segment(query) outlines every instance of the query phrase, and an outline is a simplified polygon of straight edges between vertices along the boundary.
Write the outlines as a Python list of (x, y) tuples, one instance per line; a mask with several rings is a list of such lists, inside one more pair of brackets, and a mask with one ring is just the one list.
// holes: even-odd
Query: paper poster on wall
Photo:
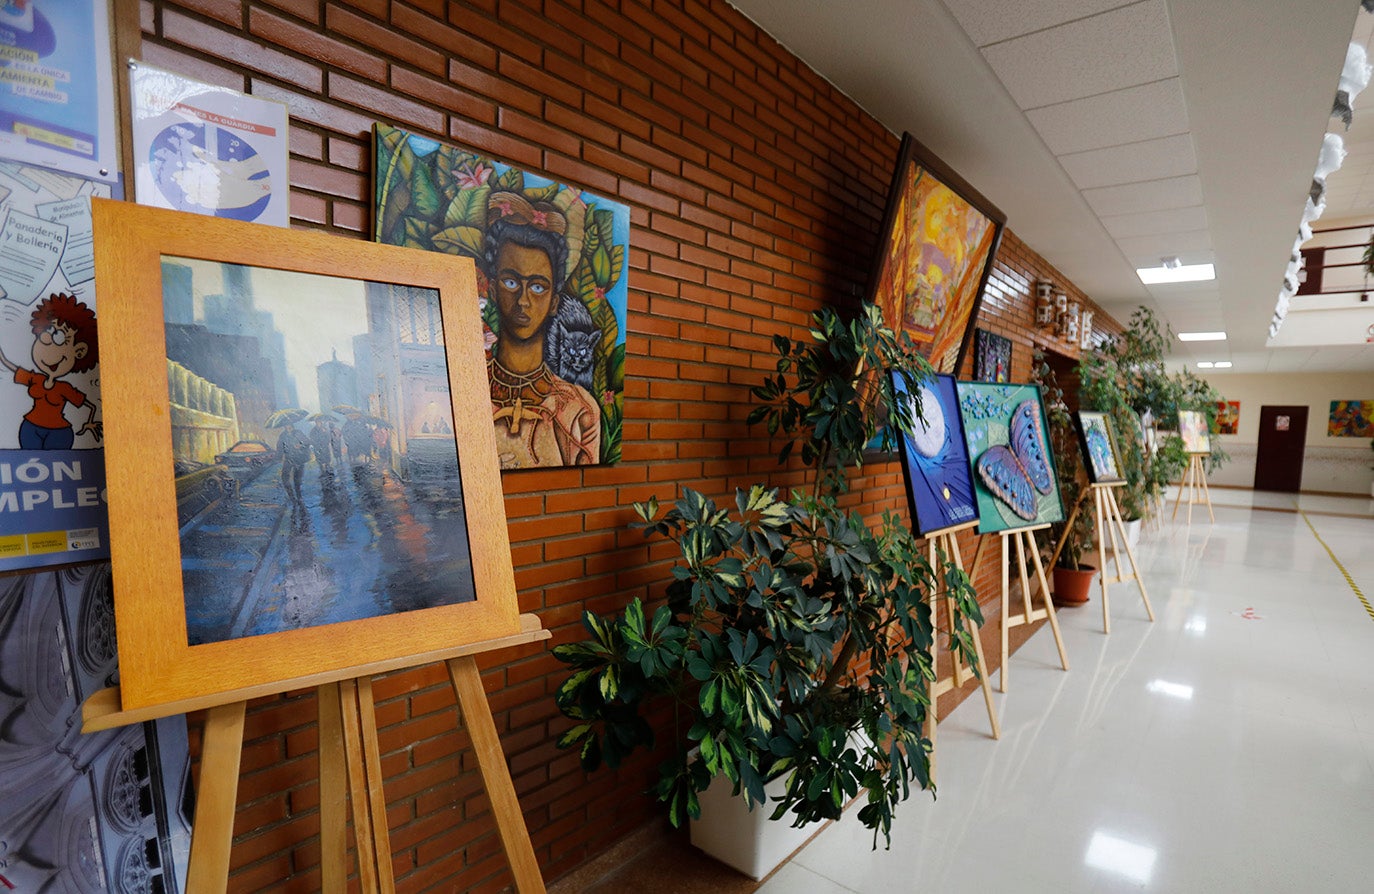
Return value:
[(186, 890), (191, 824), (190, 756), (185, 718), (180, 715), (93, 733), (82, 733), (82, 703), (92, 694), (109, 686), (118, 676), (110, 564), (91, 564), (0, 579), (0, 712), (6, 720), (0, 727), (0, 892), (117, 892), (121, 894), (177, 894)]
[(0, 561), (0, 572), (108, 557), (108, 525), (105, 503), (93, 256), (89, 197), (110, 197), (110, 185), (18, 163), (0, 162)]
[(288, 109), (283, 103), (257, 98), (220, 86), (204, 83), (133, 61), (130, 66), (135, 198), (140, 204), (193, 213), (282, 226), (289, 226), (288, 137)]
[(109, 181), (115, 181), (117, 144), (114, 128), (114, 98), (107, 3), (100, 0), (6, 0), (0, 3), (0, 157)]

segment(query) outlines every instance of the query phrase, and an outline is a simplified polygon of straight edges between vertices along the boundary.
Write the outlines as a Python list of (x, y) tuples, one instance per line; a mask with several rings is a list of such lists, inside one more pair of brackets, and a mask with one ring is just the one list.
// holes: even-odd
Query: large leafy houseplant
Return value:
[(764, 782), (781, 777), (786, 786), (771, 815), (799, 825), (838, 817), (847, 801), (866, 790), (859, 820), (889, 840), (894, 810), (915, 786), (929, 787), (929, 742), (923, 734), (933, 663), (932, 593), (938, 589), (955, 601), (950, 648), (973, 665), (973, 642), (959, 618), (982, 619), (968, 576), (958, 569), (932, 569), (908, 526), (888, 512), (876, 527), (839, 504), (871, 441), (878, 436), (889, 450), (913, 425), (908, 403), (894, 399), (893, 372), (911, 387), (931, 372), (905, 336), (898, 339), (871, 305), (849, 322), (827, 309), (815, 315), (810, 345), (776, 337), (777, 371), (752, 391), (758, 402), (749, 419), (782, 439), (780, 463), (795, 452), (810, 471), (811, 487), (785, 496), (763, 483), (738, 491), (731, 507), (689, 489), (666, 510), (654, 500), (635, 505), (647, 535), (668, 538), (680, 550), (663, 605), (650, 609), (637, 599), (615, 616), (583, 615), (589, 639), (554, 649), (573, 671), (556, 694), (560, 708), (577, 723), (560, 738), (560, 746), (579, 749), (584, 767), (616, 764), (634, 748), (652, 745), (653, 731), (642, 716), (647, 704), (669, 698), (684, 734), (660, 770), (655, 792), (675, 825), (699, 814), (698, 794), (720, 775), (752, 806), (765, 801)]
[(1056, 560), (1057, 565), (1076, 571), (1081, 570), (1082, 553), (1092, 541), (1095, 523), (1093, 515), (1084, 508), (1073, 514), (1072, 508), (1078, 504), (1087, 487), (1087, 475), (1083, 467), (1076, 426), (1066, 403), (1055, 372), (1041, 349), (1035, 348), (1030, 379), (1042, 387), (1048, 425), (1048, 437), (1055, 464), (1062, 504), (1072, 517), (1051, 525), (1049, 529), (1041, 534), (1040, 551), (1048, 560), (1056, 546), (1063, 542)]

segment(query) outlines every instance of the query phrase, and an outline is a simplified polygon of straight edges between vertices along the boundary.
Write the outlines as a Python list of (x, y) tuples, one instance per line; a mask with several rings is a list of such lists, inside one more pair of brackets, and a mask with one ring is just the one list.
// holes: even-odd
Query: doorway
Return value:
[(1253, 488), (1259, 490), (1295, 493), (1300, 492), (1306, 438), (1308, 406), (1261, 406), (1255, 472)]

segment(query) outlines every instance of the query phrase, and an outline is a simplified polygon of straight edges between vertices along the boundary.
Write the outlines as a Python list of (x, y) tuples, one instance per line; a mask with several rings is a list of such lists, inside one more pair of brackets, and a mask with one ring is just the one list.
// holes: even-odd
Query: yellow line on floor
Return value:
[(1298, 514), (1302, 517), (1318, 542), (1325, 550), (1363, 606), (1369, 616), (1374, 620), (1374, 607), (1362, 592), (1353, 577), (1340, 561), (1330, 547), (1322, 538), (1313, 525), (1305, 512), (1298, 510)]

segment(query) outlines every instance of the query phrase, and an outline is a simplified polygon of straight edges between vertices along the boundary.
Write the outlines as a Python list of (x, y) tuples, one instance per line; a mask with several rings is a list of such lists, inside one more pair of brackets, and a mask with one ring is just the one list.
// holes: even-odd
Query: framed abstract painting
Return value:
[(96, 277), (101, 294), (118, 296), (101, 309), (101, 342), (111, 554), (124, 709), (198, 700), (223, 703), (359, 674), (350, 670), (515, 634), (519, 624), (501, 487), (483, 381), (467, 372), (482, 367), (474, 272), (471, 261), (306, 232), (97, 199), (93, 204)]
[(1363, 438), (1374, 437), (1374, 400), (1336, 400), (1330, 402), (1330, 408), (1327, 437), (1354, 437)]
[(893, 384), (897, 394), (912, 404), (913, 433), (903, 436), (901, 452), (913, 525), (918, 535), (924, 537), (976, 520), (977, 516), (973, 485), (954, 378), (948, 375), (938, 375), (919, 384), (916, 396), (909, 393), (902, 378), (893, 374)]
[(1240, 412), (1240, 401), (1216, 401), (1218, 434), (1227, 435), (1234, 435), (1238, 433)]
[(374, 237), (381, 242), (472, 258), (477, 266), (482, 346), (489, 387), (493, 429), (502, 470), (612, 463), (620, 460), (628, 299), (627, 265), (630, 229), (629, 206), (464, 149), (378, 123), (375, 128)]
[(1183, 441), (1185, 451), (1189, 453), (1210, 453), (1210, 440), (1208, 426), (1205, 415), (1198, 411), (1179, 410), (1178, 414), (1179, 424), (1179, 433)]
[(973, 465), (973, 477), (980, 533), (986, 534), (1062, 521), (1064, 514), (1053, 456), (1049, 450), (1043, 396), (1038, 385), (957, 382), (957, 390), (969, 457)]
[(1081, 447), (1086, 458), (1091, 483), (1099, 484), (1124, 482), (1119, 459), (1120, 453), (1109, 419), (1104, 412), (1078, 411), (1075, 416)]
[(1003, 383), (1010, 381), (1012, 343), (1010, 339), (976, 327), (974, 345), (974, 381)]
[(913, 137), (905, 133), (900, 146), (896, 171), (889, 191), (877, 254), (871, 272), (868, 300), (878, 306), (890, 328), (910, 336), (920, 354), (939, 372), (957, 373), (971, 341), (971, 328), (1005, 224), (1005, 215)]

